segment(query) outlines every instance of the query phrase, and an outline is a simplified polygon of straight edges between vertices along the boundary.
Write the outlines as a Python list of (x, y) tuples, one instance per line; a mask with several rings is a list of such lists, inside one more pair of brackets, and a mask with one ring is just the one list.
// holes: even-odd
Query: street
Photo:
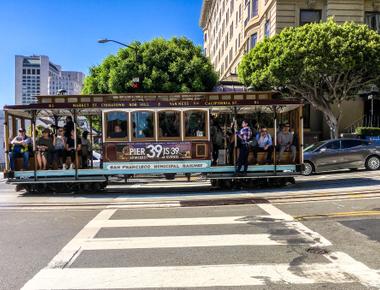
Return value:
[(264, 188), (237, 190), (230, 192), (210, 190), (208, 182), (175, 183), (157, 182), (124, 186), (116, 185), (111, 187), (108, 194), (74, 195), (47, 195), (33, 196), (15, 192), (13, 186), (1, 184), (0, 211), (0, 229), (2, 236), (0, 243), (0, 253), (2, 260), (0, 267), (0, 289), (181, 289), (185, 288), (218, 289), (380, 289), (380, 178), (378, 172), (359, 171), (354, 173), (342, 172), (298, 178), (297, 183), (283, 188)]

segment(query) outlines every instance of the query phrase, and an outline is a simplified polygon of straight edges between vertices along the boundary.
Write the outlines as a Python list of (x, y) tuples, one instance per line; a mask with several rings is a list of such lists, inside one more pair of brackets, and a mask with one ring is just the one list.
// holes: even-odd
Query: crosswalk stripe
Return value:
[[(95, 237), (100, 228), (86, 226), (56, 255), (48, 264), (48, 268), (63, 268), (70, 265), (75, 259), (80, 254), (81, 250), (82, 241)], [(92, 221), (105, 220), (109, 218), (114, 214), (116, 210), (108, 209), (100, 212)]]
[[(330, 283), (360, 283), (367, 286), (380, 288), (380, 273), (357, 261), (345, 253), (339, 252), (328, 253), (323, 255), (329, 263), (302, 264), (295, 266), (288, 264), (231, 264), (219, 265), (135, 267), (95, 268), (69, 268), (78, 256), (85, 250), (109, 250), (175, 248), (232, 246), (272, 246), (302, 244), (325, 247), (332, 245), (329, 241), (319, 234), (313, 231), (292, 217), (271, 204), (256, 204), (268, 215), (178, 218), (136, 219), (115, 220), (111, 219), (117, 209), (107, 209), (102, 211), (81, 230), (52, 260), (47, 267), (38, 272), (22, 289), (111, 289), (162, 288), (215, 287), (249, 286), (264, 285), (268, 283), (299, 284)], [(228, 234), (181, 236), (94, 238), (101, 228), (130, 227), (138, 227), (142, 230), (146, 227), (196, 226), (203, 225), (231, 225), (257, 223), (265, 222), (279, 223), (284, 227), (297, 233), (293, 235), (247, 234)]]
[(329, 264), (320, 264), (300, 265), (293, 268), (286, 264), (268, 264), (250, 265), (246, 264), (222, 265), (185, 266), (175, 267), (139, 267), (117, 268), (95, 268), (45, 269), (38, 273), (33, 280), (29, 281), (22, 289), (110, 289), (156, 288), (163, 287), (172, 288), (192, 287), (247, 286), (264, 285), (269, 282), (276, 283), (276, 282), (296, 284), (331, 283), (346, 283), (355, 281), (339, 269), (334, 263)]
[[(184, 226), (207, 225), (234, 224), (240, 224), (250, 222), (260, 221), (257, 217), (237, 216), (228, 216), (226, 217), (204, 217), (182, 218), (169, 218), (147, 219), (137, 219), (115, 220), (97, 220), (89, 223), (88, 227), (103, 227), (107, 228), (112, 227), (146, 227), (169, 226)], [(267, 216), (261, 216), (264, 218)]]
[(190, 247), (207, 247), (230, 246), (261, 246), (280, 245), (303, 244), (307, 243), (312, 244), (313, 240), (306, 240), (303, 236), (297, 235), (292, 235), (282, 236), (275, 240), (270, 234), (233, 234), (231, 235), (216, 235), (182, 236), (170, 236), (148, 237), (109, 238), (98, 238), (85, 241), (82, 246), (82, 250), (90, 250), (131, 249), (154, 248), (167, 248)]

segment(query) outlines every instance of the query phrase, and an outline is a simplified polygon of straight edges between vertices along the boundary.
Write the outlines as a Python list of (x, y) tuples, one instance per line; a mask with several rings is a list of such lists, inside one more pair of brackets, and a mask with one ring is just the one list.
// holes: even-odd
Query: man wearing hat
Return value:
[(31, 139), (27, 136), (26, 135), (25, 129), (21, 128), (18, 131), (18, 136), (17, 136), (11, 141), (12, 149), (10, 153), (9, 152), (10, 162), (10, 167), (13, 172), (15, 169), (15, 161), (17, 157), (22, 156), (23, 158), (23, 168), (24, 170), (28, 170), (29, 166), (29, 148), (28, 148), (31, 143)]

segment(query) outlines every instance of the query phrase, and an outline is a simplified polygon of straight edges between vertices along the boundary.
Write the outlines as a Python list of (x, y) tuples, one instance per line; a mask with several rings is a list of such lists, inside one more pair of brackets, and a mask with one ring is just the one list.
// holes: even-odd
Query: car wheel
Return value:
[(303, 175), (308, 176), (312, 174), (313, 174), (314, 170), (314, 167), (312, 163), (308, 161), (305, 161), (304, 164), (304, 168)]
[(366, 161), (365, 166), (367, 170), (378, 170), (380, 167), (380, 158), (377, 156), (370, 156)]

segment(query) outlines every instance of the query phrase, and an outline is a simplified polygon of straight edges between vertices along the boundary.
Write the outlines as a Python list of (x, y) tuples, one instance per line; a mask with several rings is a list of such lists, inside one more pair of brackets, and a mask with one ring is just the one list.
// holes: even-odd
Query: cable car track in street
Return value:
[[(87, 202), (88, 201), (54, 202), (19, 202), (0, 203), (0, 210), (21, 210), (25, 211), (32, 210), (92, 210), (108, 208), (121, 208), (126, 209), (149, 208), (186, 207), (206, 206), (241, 205), (266, 203), (279, 204), (286, 204), (307, 203), (333, 201), (363, 199), (373, 199), (380, 198), (380, 189), (366, 191), (332, 192), (327, 191), (308, 194), (299, 194), (295, 193), (291, 194), (285, 193), (281, 196), (268, 193), (255, 193), (247, 191), (235, 191), (225, 192), (221, 191), (213, 192), (194, 192), (194, 188), (192, 188), (192, 196), (177, 194), (157, 195), (156, 198), (153, 194), (158, 192), (151, 189), (147, 192), (134, 193), (119, 195), (114, 197), (110, 196), (111, 200), (107, 201)], [(102, 193), (101, 196), (94, 194), (87, 197), (107, 198), (107, 194)], [(83, 199), (83, 195), (61, 195), (64, 197), (73, 197), (77, 196)], [(113, 190), (111, 194), (116, 195), (117, 191)], [(60, 197), (60, 195), (54, 195), (53, 197)], [(48, 197), (53, 195), (42, 195)], [(140, 199), (137, 195), (141, 195)]]

